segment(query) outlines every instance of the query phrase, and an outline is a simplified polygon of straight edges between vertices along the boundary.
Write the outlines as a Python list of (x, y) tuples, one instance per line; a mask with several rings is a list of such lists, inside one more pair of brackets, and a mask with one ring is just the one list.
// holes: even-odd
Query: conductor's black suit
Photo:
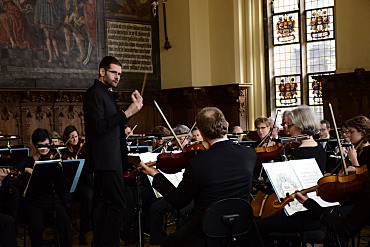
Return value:
[(181, 208), (185, 206), (194, 198), (194, 213), (188, 222), (179, 230), (169, 237), (166, 246), (204, 246), (204, 237), (201, 230), (201, 222), (206, 211), (211, 204), (219, 200), (227, 198), (242, 198), (250, 201), (251, 182), (253, 171), (256, 161), (257, 156), (255, 151), (251, 148), (235, 144), (229, 140), (224, 140), (213, 144), (209, 150), (198, 154), (190, 160), (184, 172), (183, 179), (176, 189), (160, 172), (154, 176), (153, 185), (163, 196), (177, 208)]
[(94, 85), (87, 90), (84, 99), (83, 106), (85, 121), (86, 139), (87, 163), (94, 172), (94, 192), (98, 199), (97, 202), (102, 204), (102, 208), (98, 206), (97, 218), (94, 224), (94, 233), (93, 246), (119, 246), (119, 231), (120, 227), (124, 221), (125, 205), (125, 190), (123, 178), (122, 157), (127, 157), (127, 148), (125, 142), (125, 138), (120, 139), (123, 127), (128, 121), (124, 112), (119, 109), (112, 93), (107, 86), (98, 80), (95, 80)]

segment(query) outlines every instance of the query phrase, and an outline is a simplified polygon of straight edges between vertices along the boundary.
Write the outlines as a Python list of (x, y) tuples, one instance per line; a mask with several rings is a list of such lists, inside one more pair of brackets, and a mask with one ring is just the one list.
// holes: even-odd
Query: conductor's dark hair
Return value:
[(108, 69), (110, 68), (110, 64), (114, 64), (119, 66), (122, 67), (122, 65), (119, 61), (119, 60), (112, 56), (105, 56), (101, 61), (99, 65), (99, 69), (101, 68)]
[(228, 123), (227, 122), (222, 111), (215, 107), (206, 107), (201, 110), (198, 114), (196, 118), (196, 122), (199, 129), (202, 134), (210, 140), (218, 138), (222, 138), (223, 136), (227, 134)]
[(49, 143), (51, 143), (51, 139), (47, 130), (45, 129), (38, 128), (33, 132), (32, 137), (32, 142), (34, 146), (37, 146), (38, 141), (39, 142), (43, 142), (48, 139), (49, 141)]
[(75, 126), (71, 125), (70, 125), (66, 127), (63, 134), (63, 141), (66, 145), (69, 138), (70, 133), (73, 133), (71, 132), (76, 131), (78, 136), (79, 136), (79, 134)]

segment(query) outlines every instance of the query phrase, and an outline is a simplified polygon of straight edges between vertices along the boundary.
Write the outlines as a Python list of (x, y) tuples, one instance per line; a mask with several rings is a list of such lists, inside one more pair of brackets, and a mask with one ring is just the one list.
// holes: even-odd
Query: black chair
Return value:
[[(263, 246), (263, 244), (254, 220), (253, 211), (250, 205), (246, 200), (239, 198), (228, 198), (215, 202), (208, 210), (203, 218), (202, 227), (203, 231), (207, 238), (206, 241), (207, 246), (247, 246), (244, 244), (254, 242), (253, 246)], [(253, 230), (254, 231), (253, 240), (247, 238), (247, 234)]]

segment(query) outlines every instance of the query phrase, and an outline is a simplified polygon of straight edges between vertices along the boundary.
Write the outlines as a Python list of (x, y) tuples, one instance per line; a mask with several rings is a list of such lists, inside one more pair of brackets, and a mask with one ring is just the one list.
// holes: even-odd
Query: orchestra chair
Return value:
[[(257, 228), (253, 214), (253, 210), (248, 201), (240, 198), (226, 198), (218, 201), (211, 205), (204, 217), (202, 223), (202, 229), (206, 237), (206, 246), (210, 246), (214, 247), (219, 246), (246, 246), (246, 243), (254, 242), (254, 244), (249, 246), (263, 246), (262, 240)], [(247, 239), (253, 235), (253, 238)]]
[(306, 246), (306, 244), (310, 244), (311, 246), (315, 246), (315, 244), (322, 243), (324, 239), (327, 232), (326, 228), (322, 226), (322, 228), (316, 230), (301, 232), (289, 233), (273, 232), (269, 234), (269, 237), (274, 239), (274, 246), (286, 246), (284, 245), (288, 243), (291, 246), (297, 245), (298, 246)]

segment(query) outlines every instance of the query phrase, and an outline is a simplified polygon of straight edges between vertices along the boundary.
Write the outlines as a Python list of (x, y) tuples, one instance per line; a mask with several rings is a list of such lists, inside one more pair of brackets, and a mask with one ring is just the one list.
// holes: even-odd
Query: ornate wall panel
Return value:
[[(45, 90), (28, 89), (24, 91), (15, 89), (1, 89), (0, 94), (0, 131), (4, 134), (19, 135), (25, 145), (32, 147), (31, 138), (32, 132), (37, 128), (44, 128), (50, 131), (54, 130), (62, 134), (66, 126), (70, 125), (74, 125), (83, 137), (85, 132), (84, 127), (84, 119), (82, 106), (83, 96), (86, 90), (75, 90), (71, 89), (59, 90)], [(160, 125), (167, 126), (159, 112), (154, 105), (153, 101), (156, 100), (161, 109), (171, 125), (185, 124), (191, 127), (194, 123), (196, 114), (204, 107), (209, 106), (214, 106), (220, 108), (224, 113), (226, 118), (231, 126), (236, 125), (240, 125), (243, 129), (247, 129), (247, 113), (248, 109), (247, 100), (247, 87), (240, 85), (235, 84), (222, 86), (195, 88), (188, 88), (165, 90), (146, 90), (144, 93), (144, 107), (139, 113), (133, 116), (129, 123), (131, 127), (138, 125), (134, 133), (149, 133), (154, 126)], [(131, 99), (131, 91), (121, 90), (115, 90), (114, 95), (117, 100), (118, 106), (122, 109), (127, 108)]]

